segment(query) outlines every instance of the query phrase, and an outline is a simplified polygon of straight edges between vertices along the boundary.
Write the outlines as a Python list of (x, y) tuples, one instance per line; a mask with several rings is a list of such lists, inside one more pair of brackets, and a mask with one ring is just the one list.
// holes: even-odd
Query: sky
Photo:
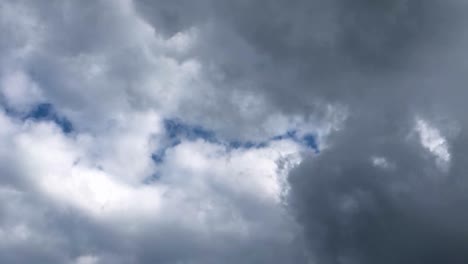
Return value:
[(1, 0), (0, 13), (0, 263), (75, 264), (242, 264), (411, 264), (468, 263), (468, 131), (466, 109), (468, 94), (468, 2), (463, 0), (149, 0), (40, 0)]

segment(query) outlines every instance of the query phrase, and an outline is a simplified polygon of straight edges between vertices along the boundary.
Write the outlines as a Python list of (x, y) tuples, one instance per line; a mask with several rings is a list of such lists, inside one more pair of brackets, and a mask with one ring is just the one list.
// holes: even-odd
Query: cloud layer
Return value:
[(38, 2), (5, 0), (0, 3), (0, 258), (1, 263), (315, 263), (319, 264), (388, 263), (467, 263), (468, 255), (464, 249), (468, 236), (466, 205), (466, 126), (465, 104), (466, 88), (467, 4), (460, 0), (332, 1), (284, 1), (143, 0), (55, 1)]

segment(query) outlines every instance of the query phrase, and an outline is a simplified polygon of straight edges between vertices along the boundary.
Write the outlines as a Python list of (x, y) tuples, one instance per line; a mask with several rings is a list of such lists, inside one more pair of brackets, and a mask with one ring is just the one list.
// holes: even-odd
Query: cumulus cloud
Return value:
[[(281, 141), (264, 148), (252, 150), (228, 150), (223, 146), (203, 141), (183, 142), (168, 151), (164, 163), (157, 168), (161, 178), (151, 184), (144, 184), (141, 172), (146, 168), (145, 158), (150, 159), (151, 155), (139, 148), (138, 138), (146, 139), (145, 135), (120, 133), (122, 137), (105, 139), (89, 135), (65, 136), (57, 125), (51, 122), (28, 122), (21, 124), (2, 113), (2, 150), (1, 155), (3, 210), (1, 259), (7, 262), (27, 262), (33, 259), (42, 263), (114, 263), (144, 263), (158, 261), (165, 263), (176, 263), (186, 261), (197, 263), (215, 263), (227, 256), (237, 256), (231, 261), (267, 261), (277, 258), (290, 262), (297, 256), (293, 253), (297, 238), (296, 228), (291, 218), (281, 208), (286, 169), (278, 168), (277, 161), (281, 159), (296, 164), (299, 158), (297, 154), (301, 147), (292, 141)], [(278, 248), (278, 252), (270, 253), (269, 247)], [(142, 161), (132, 161), (137, 155)], [(96, 154), (96, 145), (102, 153)], [(107, 139), (114, 143), (107, 146)]]
[(81, 2), (72, 0), (37, 2), (4, 0), (0, 4), (0, 141), (0, 262), (11, 263), (316, 263), (465, 263), (468, 259), (464, 249), (467, 238), (465, 203), (466, 143), (465, 90), (466, 76), (466, 3), (458, 0), (334, 1), (245, 1), (181, 0), (165, 1), (129, 0)]

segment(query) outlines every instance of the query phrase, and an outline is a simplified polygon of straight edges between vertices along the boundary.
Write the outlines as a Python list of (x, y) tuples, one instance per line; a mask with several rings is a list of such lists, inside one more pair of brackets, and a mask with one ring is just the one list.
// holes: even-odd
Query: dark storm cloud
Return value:
[[(360, 122), (350, 125), (334, 142), (332, 147), (313, 159), (305, 161), (290, 174), (292, 211), (303, 225), (311, 248), (315, 253), (319, 263), (463, 263), (468, 262), (468, 254), (465, 248), (468, 238), (468, 215), (463, 209), (468, 200), (465, 189), (468, 182), (465, 176), (466, 166), (466, 157), (453, 152), (452, 168), (447, 172), (438, 168), (433, 157), (418, 144), (418, 139), (413, 136), (409, 137), (412, 129), (401, 118), (391, 121), (373, 118), (367, 124)], [(385, 157), (389, 165), (383, 166), (372, 161), (372, 157)], [(462, 148), (466, 153), (466, 143), (459, 142), (458, 148)]]
[(413, 70), (412, 66), (422, 57), (432, 55), (434, 43), (449, 37), (450, 33), (459, 30), (460, 25), (454, 24), (454, 18), (460, 14), (460, 5), (456, 1), (420, 0), (376, 1), (363, 0), (350, 2), (341, 0), (327, 1), (323, 0), (307, 1), (200, 1), (198, 6), (189, 1), (178, 1), (162, 4), (149, 1), (136, 1), (137, 8), (158, 31), (173, 27), (175, 32), (195, 25), (210, 28), (204, 37), (208, 38), (196, 52), (206, 61), (213, 62), (222, 70), (226, 77), (225, 81), (239, 82), (246, 81), (254, 84), (248, 88), (258, 90), (273, 100), (274, 106), (296, 111), (310, 111), (314, 102), (324, 98), (328, 101), (338, 101), (361, 98), (364, 93), (378, 94), (383, 98), (371, 98), (383, 100), (388, 96), (400, 96), (405, 87), (379, 87)]
[[(309, 106), (316, 100), (335, 102), (349, 106), (351, 119), (346, 123), (345, 128), (330, 139), (331, 146), (316, 157), (305, 161), (291, 173), (290, 207), (304, 227), (309, 246), (318, 263), (466, 263), (468, 259), (465, 246), (468, 241), (468, 216), (463, 209), (468, 200), (464, 189), (467, 185), (466, 175), (466, 118), (463, 112), (466, 96), (465, 53), (466, 37), (464, 33), (466, 6), (462, 1), (420, 1), (416, 0), (378, 1), (279, 1), (217, 1), (211, 4), (212, 9), (203, 16), (195, 17), (184, 9), (170, 8), (171, 20), (152, 21), (156, 26), (175, 21), (179, 31), (187, 22), (214, 24), (212, 38), (226, 45), (221, 48), (209, 46), (205, 59), (217, 61), (230, 81), (248, 80), (254, 83), (253, 87), (270, 98), (273, 107), (309, 114), (317, 109)], [(442, 116), (456, 123), (461, 133), (449, 140), (451, 160), (448, 170), (441, 169), (428, 151), (423, 148), (414, 132), (414, 118), (418, 115), (429, 118), (441, 132), (451, 129), (436, 121)], [(375, 162), (376, 157), (384, 157), (385, 165)], [(238, 59), (240, 54), (254, 54), (247, 59)], [(216, 49), (235, 55), (218, 55)], [(238, 40), (223, 42), (222, 38)]]

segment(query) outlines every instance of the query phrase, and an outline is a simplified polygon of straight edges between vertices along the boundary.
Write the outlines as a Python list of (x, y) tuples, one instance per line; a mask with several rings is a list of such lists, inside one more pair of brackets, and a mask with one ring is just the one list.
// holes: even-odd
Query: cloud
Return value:
[[(308, 160), (292, 171), (290, 178), (291, 183), (290, 200), (293, 210), (304, 227), (309, 241), (309, 246), (316, 254), (317, 261), (325, 263), (436, 263), (447, 261), (456, 263), (465, 261), (468, 257), (462, 245), (466, 239), (466, 214), (459, 212), (466, 201), (466, 196), (460, 187), (465, 181), (460, 173), (465, 165), (455, 162), (441, 167), (441, 162), (453, 162), (444, 160), (451, 151), (445, 149), (441, 157), (443, 145), (438, 145), (437, 150), (428, 146), (446, 140), (433, 138), (430, 143), (427, 135), (420, 136), (413, 134), (411, 126), (406, 126), (401, 122), (393, 129), (385, 125), (387, 121), (373, 121), (372, 126), (350, 125), (351, 131), (343, 132), (335, 142), (334, 146), (321, 152), (316, 158)], [(413, 123), (417, 127), (423, 122), (419, 120)]]
[[(2, 209), (2, 246), (0, 250), (0, 260), (14, 262), (25, 262), (35, 259), (41, 263), (72, 263), (90, 261), (97, 263), (115, 263), (149, 262), (176, 263), (182, 261), (190, 261), (194, 263), (215, 263), (230, 255), (233, 262), (244, 261), (269, 261), (276, 258), (289, 262), (301, 256), (301, 251), (294, 248), (301, 243), (297, 239), (297, 227), (281, 206), (284, 195), (286, 167), (280, 168), (276, 162), (280, 159), (292, 165), (298, 162), (301, 146), (290, 140), (278, 141), (259, 149), (229, 149), (224, 146), (200, 140), (183, 142), (167, 151), (164, 163), (156, 169), (161, 176), (156, 182), (148, 184), (143, 181), (155, 168), (144, 173), (151, 160), (149, 145), (139, 142), (148, 138), (144, 129), (140, 128), (137, 133), (131, 129), (132, 122), (126, 119), (112, 130), (119, 136), (108, 135), (107, 139), (83, 134), (64, 134), (58, 125), (50, 121), (29, 121), (25, 123), (13, 119), (3, 113), (1, 117), (3, 130), (1, 136), (2, 147), (0, 168), (5, 175), (2, 179)], [(274, 253), (270, 252), (271, 247), (279, 249)], [(136, 156), (141, 159), (132, 161)]]
[(411, 64), (432, 53), (437, 40), (454, 36), (445, 33), (448, 26), (454, 32), (459, 32), (460, 25), (454, 23), (454, 9), (462, 10), (463, 6), (457, 1), (385, 1), (377, 3), (364, 0), (350, 4), (346, 1), (299, 1), (294, 3), (280, 1), (200, 1), (196, 4), (190, 1), (176, 1), (170, 4), (151, 1), (135, 1), (136, 10), (143, 14), (144, 19), (162, 31), (167, 23), (178, 26), (172, 31), (180, 31), (197, 25), (202, 42), (195, 51), (202, 61), (213, 64), (225, 87), (259, 92), (274, 102), (274, 108), (286, 111), (317, 111), (314, 107), (318, 100), (325, 98), (332, 102), (355, 99), (362, 100), (362, 95), (385, 98), (400, 93), (404, 86), (382, 87), (381, 78), (411, 72)]
[[(292, 123), (297, 128), (302, 120), (297, 121), (278, 112), (270, 113), (253, 96), (245, 92), (224, 94), (207, 76), (206, 65), (190, 52), (199, 39), (197, 26), (182, 30), (170, 36), (159, 32), (139, 16), (131, 1), (102, 1), (84, 4), (73, 1), (50, 1), (47, 6), (23, 1), (6, 1), (0, 4), (2, 15), (1, 27), (10, 40), (2, 40), (0, 51), (2, 57), (0, 157), (1, 187), (1, 233), (0, 260), (9, 263), (148, 263), (206, 263), (270, 262), (274, 260), (290, 263), (304, 259), (298, 227), (284, 209), (283, 201), (287, 188), (286, 178), (287, 168), (300, 161), (300, 152), (307, 151), (307, 147), (287, 138), (269, 142), (271, 137), (289, 130)], [(219, 141), (181, 139), (177, 145), (165, 145), (168, 132), (163, 122), (174, 118), (207, 127), (219, 134)], [(243, 142), (247, 139), (265, 142), (261, 148), (234, 148), (222, 142)], [(254, 128), (246, 121), (238, 131), (232, 120), (242, 120), (252, 115), (254, 120), (266, 117), (266, 121)], [(155, 164), (151, 155), (160, 148), (166, 148), (164, 162)], [(211, 111), (217, 111), (222, 117), (207, 117)]]
[(191, 1), (103, 0), (91, 2), (49, 0), (45, 3), (7, 0), (0, 4), (0, 107), (0, 262), (11, 263), (282, 263), (465, 263), (468, 257), (463, 250), (466, 240), (466, 215), (463, 211), (466, 144), (465, 90), (466, 76), (466, 4), (458, 0), (334, 1), (219, 1), (205, 0)]

